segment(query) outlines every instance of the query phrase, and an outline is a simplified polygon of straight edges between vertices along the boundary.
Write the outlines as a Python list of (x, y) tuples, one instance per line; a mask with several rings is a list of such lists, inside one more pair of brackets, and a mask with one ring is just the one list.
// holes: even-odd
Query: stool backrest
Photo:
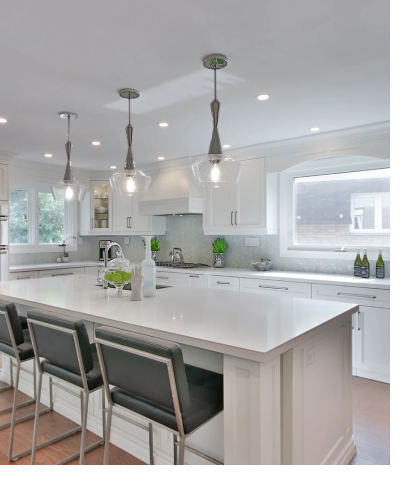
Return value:
[[(132, 394), (174, 411), (174, 406), (168, 369), (166, 363), (155, 360), (155, 357), (171, 360), (172, 368), (174, 375), (180, 409), (182, 413), (190, 407), (190, 397), (181, 347), (177, 344), (165, 340), (149, 337), (139, 334), (115, 329), (108, 327), (100, 327), (95, 330), (96, 343), (103, 375), (105, 374), (108, 384), (118, 387)], [(144, 354), (139, 355), (131, 351), (138, 351)]]
[[(44, 358), (56, 364), (74, 371), (81, 372), (80, 363), (79, 359), (82, 359), (85, 373), (90, 372), (94, 366), (91, 347), (87, 331), (86, 323), (82, 320), (76, 319), (46, 311), (38, 310), (28, 310), (27, 315), (28, 323), (32, 330), (33, 343), (36, 353), (39, 358)], [(78, 356), (75, 341), (74, 335), (77, 335), (80, 355)], [(42, 325), (44, 322), (47, 326)], [(64, 331), (65, 329), (71, 332)]]
[(21, 345), (24, 341), (24, 336), (20, 321), (18, 315), (17, 309), (13, 303), (7, 303), (0, 300), (0, 340), (1, 340), (11, 345), (13, 344), (8, 325), (7, 326), (6, 315), (7, 315), (9, 320), (11, 329), (15, 342), (15, 346)]

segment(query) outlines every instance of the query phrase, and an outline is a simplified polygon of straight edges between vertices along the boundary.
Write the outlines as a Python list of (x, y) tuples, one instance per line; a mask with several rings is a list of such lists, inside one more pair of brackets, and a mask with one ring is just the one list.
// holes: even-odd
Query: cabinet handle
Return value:
[(29, 276), (27, 277), (17, 277), (17, 280), (30, 279), (32, 278)]
[(52, 277), (57, 276), (68, 275), (72, 275), (75, 273), (65, 273), (61, 274), (53, 274), (51, 275)]
[(94, 225), (93, 218), (91, 218), (91, 229), (94, 229)]
[(127, 216), (126, 220), (127, 218), (127, 222), (126, 225), (128, 229), (129, 227), (129, 222), (128, 224), (129, 220), (129, 219)]
[(286, 287), (278, 287), (263, 285), (259, 285), (259, 288), (271, 289), (276, 290), (288, 290), (288, 288)]
[(237, 211), (235, 211), (235, 225), (237, 225)]
[(169, 277), (163, 276), (158, 276), (155, 278), (160, 279), (169, 279)]
[(358, 328), (359, 332), (361, 330), (360, 325), (360, 317), (361, 319), (360, 315), (361, 313), (359, 310), (358, 315)]
[(337, 293), (337, 296), (350, 296), (358, 298), (376, 299), (378, 297), (374, 295), (368, 295), (349, 293), (344, 293), (340, 292), (342, 293)]
[(132, 227), (131, 219), (133, 218), (129, 217), (129, 228), (133, 228)]
[(189, 275), (190, 278), (199, 278), (199, 275)]
[(217, 281), (217, 284), (225, 285), (229, 285), (231, 283), (227, 282), (223, 282)]
[(231, 211), (231, 225), (233, 225), (233, 211)]

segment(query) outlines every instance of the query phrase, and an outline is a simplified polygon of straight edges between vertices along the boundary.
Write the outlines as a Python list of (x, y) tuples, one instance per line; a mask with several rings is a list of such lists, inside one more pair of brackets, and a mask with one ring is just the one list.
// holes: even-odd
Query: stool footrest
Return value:
[[(58, 465), (63, 465), (67, 463), (80, 456), (80, 451), (79, 451), (59, 462), (55, 464)], [(84, 453), (86, 453), (99, 446), (104, 444), (104, 439), (100, 439), (100, 440), (86, 447)]]
[[(34, 417), (36, 413), (32, 413), (32, 414), (25, 416), (15, 420), (15, 424), (17, 424), (28, 420)], [(0, 426), (0, 430), (4, 429), (11, 426), (11, 421)], [(46, 413), (50, 411), (51, 410), (50, 408), (46, 408), (46, 409), (41, 410), (39, 414), (41, 415)]]
[[(35, 403), (35, 399), (31, 399), (29, 400), (24, 402), (17, 405), (16, 408), (17, 409), (27, 406), (27, 405)], [(4, 414), (8, 412), (11, 412), (13, 408), (11, 407), (5, 409), (0, 411), (0, 415)], [(2, 429), (1, 426), (0, 429)]]

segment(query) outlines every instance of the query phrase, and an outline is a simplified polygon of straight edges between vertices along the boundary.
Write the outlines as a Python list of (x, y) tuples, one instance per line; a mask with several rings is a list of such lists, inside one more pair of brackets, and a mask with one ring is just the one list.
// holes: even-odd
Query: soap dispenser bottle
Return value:
[(141, 264), (144, 277), (143, 290), (143, 297), (155, 297), (156, 293), (156, 266), (155, 261), (152, 260), (151, 255), (151, 236), (144, 236), (145, 240), (145, 258)]

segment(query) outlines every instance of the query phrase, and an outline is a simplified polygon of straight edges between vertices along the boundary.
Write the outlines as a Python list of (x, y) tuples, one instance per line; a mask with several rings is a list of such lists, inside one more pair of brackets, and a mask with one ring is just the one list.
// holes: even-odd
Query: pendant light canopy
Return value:
[(58, 115), (63, 119), (68, 119), (68, 140), (65, 145), (67, 157), (67, 163), (63, 181), (61, 181), (52, 187), (52, 193), (55, 200), (65, 201), (67, 202), (84, 200), (84, 198), (86, 191), (86, 187), (74, 179), (71, 163), (71, 154), (72, 144), (70, 140), (70, 120), (78, 118), (77, 114), (69, 112), (62, 112)]
[(119, 91), (120, 96), (128, 99), (129, 122), (126, 128), (126, 132), (128, 144), (128, 148), (124, 170), (114, 173), (110, 178), (110, 184), (114, 194), (126, 194), (131, 196), (136, 193), (143, 195), (148, 192), (151, 182), (151, 177), (146, 175), (141, 171), (136, 169), (133, 157), (132, 148), (132, 142), (133, 128), (131, 124), (130, 109), (130, 101), (140, 96), (139, 92), (133, 89), (127, 88)]
[(216, 187), (225, 186), (235, 186), (238, 182), (241, 170), (241, 164), (234, 161), (231, 157), (223, 155), (218, 129), (220, 103), (217, 98), (216, 75), (217, 70), (226, 67), (227, 63), (227, 59), (224, 55), (218, 54), (212, 54), (207, 56), (203, 60), (203, 65), (208, 69), (214, 69), (214, 100), (210, 103), (213, 122), (213, 130), (209, 148), (208, 155), (199, 157), (192, 160), (191, 165), (195, 179), (196, 185), (205, 187), (206, 186)]

